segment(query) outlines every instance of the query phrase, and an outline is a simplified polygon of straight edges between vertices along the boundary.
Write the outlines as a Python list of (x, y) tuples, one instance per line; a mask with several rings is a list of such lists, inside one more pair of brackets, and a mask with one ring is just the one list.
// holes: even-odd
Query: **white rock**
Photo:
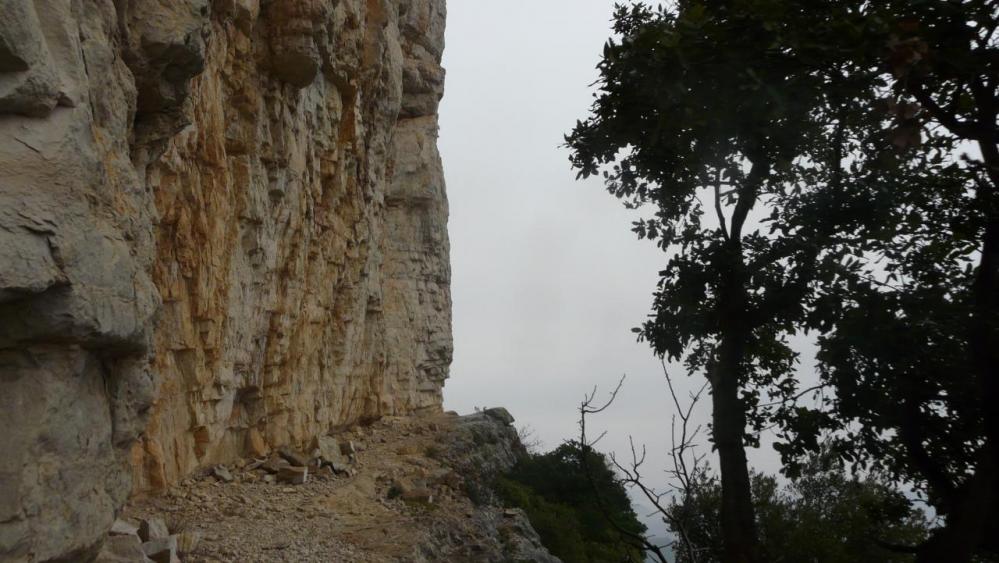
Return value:
[(139, 536), (145, 543), (153, 540), (166, 538), (170, 535), (168, 529), (163, 519), (155, 517), (140, 519), (139, 532)]

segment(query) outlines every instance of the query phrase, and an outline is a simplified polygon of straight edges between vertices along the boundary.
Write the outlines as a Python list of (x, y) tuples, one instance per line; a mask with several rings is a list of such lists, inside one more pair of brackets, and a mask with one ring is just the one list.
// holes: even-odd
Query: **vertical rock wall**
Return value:
[(439, 408), (451, 355), (447, 207), (437, 143), (437, 103), (442, 92), (444, 0), (0, 0), (0, 353), (0, 535), (0, 560), (78, 559), (91, 551), (129, 492), (161, 488), (197, 468), (246, 454), (247, 448), (305, 443), (313, 436), (362, 418)]

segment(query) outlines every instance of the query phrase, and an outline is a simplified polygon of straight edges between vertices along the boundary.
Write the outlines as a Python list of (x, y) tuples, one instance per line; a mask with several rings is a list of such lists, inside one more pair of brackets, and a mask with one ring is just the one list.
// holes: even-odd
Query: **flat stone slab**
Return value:
[(308, 467), (287, 466), (280, 469), (278, 473), (278, 480), (285, 483), (296, 484), (303, 484), (307, 482), (308, 476)]

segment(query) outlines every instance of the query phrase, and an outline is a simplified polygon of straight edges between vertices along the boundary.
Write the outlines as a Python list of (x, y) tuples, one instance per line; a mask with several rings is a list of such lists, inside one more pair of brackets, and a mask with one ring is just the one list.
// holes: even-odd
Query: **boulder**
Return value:
[(146, 556), (157, 563), (179, 563), (178, 552), (178, 536), (170, 536), (149, 541), (142, 544), (142, 549)]
[(502, 422), (507, 425), (512, 425), (515, 420), (508, 410), (502, 407), (497, 407), (493, 408), (490, 408), (483, 411), (486, 415)]
[(139, 536), (143, 542), (148, 542), (154, 540), (166, 538), (169, 536), (169, 531), (163, 519), (155, 517), (141, 519), (139, 527)]
[(320, 68), (320, 57), (318, 49), (314, 41), (308, 36), (295, 35), (282, 37), (282, 41), (273, 45), (272, 70), (279, 79), (298, 89), (304, 88), (314, 81)]
[(233, 481), (233, 477), (230, 471), (224, 466), (220, 465), (213, 468), (212, 473), (218, 480), (222, 482), (229, 483)]
[(317, 455), (322, 461), (335, 464), (342, 463), (346, 461), (343, 456), (340, 446), (336, 439), (331, 436), (319, 436), (314, 439), (312, 444), (313, 450), (318, 451)]
[(266, 459), (255, 459), (246, 465), (244, 469), (247, 471), (252, 471), (262, 467), (267, 461)]
[(137, 535), (122, 534), (124, 535), (112, 535), (106, 541), (94, 562), (95, 563), (125, 563), (144, 562), (146, 558), (141, 541)]

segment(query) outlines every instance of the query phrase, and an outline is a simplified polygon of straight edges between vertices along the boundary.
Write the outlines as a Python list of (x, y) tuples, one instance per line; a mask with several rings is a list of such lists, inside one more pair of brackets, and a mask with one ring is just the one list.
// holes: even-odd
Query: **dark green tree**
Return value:
[(551, 452), (526, 456), (505, 476), (496, 483), (496, 490), (505, 501), (524, 510), (549, 551), (567, 563), (643, 562), (643, 552), (630, 538), (643, 536), (646, 528), (637, 518), (631, 506), (629, 497), (602, 454), (573, 442), (566, 442)]
[[(811, 5), (785, 1), (707, 2), (680, 0), (674, 7), (618, 6), (613, 17), (616, 37), (607, 43), (599, 67), (598, 91), (589, 117), (566, 136), (572, 163), (582, 178), (602, 174), (608, 190), (631, 208), (651, 204), (655, 217), (634, 224), (639, 237), (654, 240), (666, 253), (666, 265), (654, 295), (653, 314), (638, 332), (660, 356), (684, 362), (690, 373), (702, 372), (711, 384), (713, 443), (718, 452), (722, 494), (720, 515), (727, 562), (760, 561), (755, 552), (757, 537), (745, 448), (758, 442), (754, 432), (768, 423), (761, 398), (789, 398), (798, 392), (794, 369), (797, 357), (787, 341), (806, 324), (817, 280), (836, 269), (841, 257), (824, 251), (817, 228), (782, 229), (775, 222), (787, 201), (840, 182), (848, 131), (870, 125), (861, 113), (846, 116), (845, 96), (875, 95), (875, 88), (866, 82), (862, 88), (829, 73), (818, 72), (783, 44), (799, 40), (811, 21)], [(827, 12), (837, 12), (837, 3), (822, 3)], [(848, 20), (851, 14), (844, 10), (838, 17)]]
[[(678, 1), (672, 8), (620, 7), (615, 14), (616, 39), (606, 44), (592, 115), (567, 138), (581, 177), (603, 173), (609, 190), (630, 205), (653, 204), (656, 217), (636, 224), (638, 235), (656, 240), (668, 253), (651, 318), (639, 332), (661, 356), (684, 360), (691, 371), (703, 371), (711, 382), (714, 442), (719, 453), (721, 481), (721, 528), (726, 561), (753, 560), (754, 521), (744, 449), (754, 439), (744, 431), (775, 421), (789, 439), (780, 446), (793, 474), (796, 460), (817, 449), (822, 434), (833, 430), (842, 459), (874, 467), (923, 491), (946, 522), (918, 547), (920, 561), (964, 561), (999, 551), (999, 265), (999, 39), (999, 2), (981, 0), (794, 1), (790, 0)], [(819, 334), (821, 378), (833, 391), (822, 410), (795, 407), (794, 353), (787, 347), (787, 335), (807, 329)], [(778, 408), (762, 409), (761, 398), (769, 395)]]
[(808, 30), (829, 53), (809, 61), (884, 85), (880, 104), (854, 103), (856, 110), (880, 117), (883, 134), (894, 150), (869, 142), (854, 147), (845, 191), (820, 193), (799, 208), (788, 208), (781, 221), (788, 225), (808, 225), (819, 212), (836, 241), (831, 247), (846, 250), (853, 257), (851, 264), (825, 283), (814, 314), (822, 319), (819, 362), (822, 379), (834, 389), (824, 412), (802, 411), (782, 448), (789, 458), (802, 454), (820, 430), (840, 431), (839, 448), (845, 458), (876, 466), (925, 492), (946, 523), (918, 548), (920, 561), (964, 561), (999, 552), (999, 318), (999, 37), (999, 4), (983, 0), (888, 1), (872, 3), (854, 2), (856, 37), (846, 42), (835, 32), (836, 20), (819, 21)]
[[(876, 478), (861, 479), (847, 474), (842, 465), (827, 455), (811, 457), (799, 477), (782, 486), (775, 477), (757, 473), (753, 474), (753, 500), (759, 522), (761, 559), (774, 563), (795, 563), (807, 561), (817, 563), (902, 563), (914, 561), (914, 555), (891, 550), (896, 545), (914, 545), (926, 538), (929, 526), (925, 514), (912, 508), (910, 501), (887, 480)], [(682, 504), (673, 504), (670, 508), (672, 518), (685, 521), (689, 541), (694, 549), (680, 545), (677, 554), (677, 563), (715, 563), (723, 561), (719, 520), (721, 490), (716, 480), (703, 477)], [(696, 559), (691, 561), (690, 554), (694, 552)]]

